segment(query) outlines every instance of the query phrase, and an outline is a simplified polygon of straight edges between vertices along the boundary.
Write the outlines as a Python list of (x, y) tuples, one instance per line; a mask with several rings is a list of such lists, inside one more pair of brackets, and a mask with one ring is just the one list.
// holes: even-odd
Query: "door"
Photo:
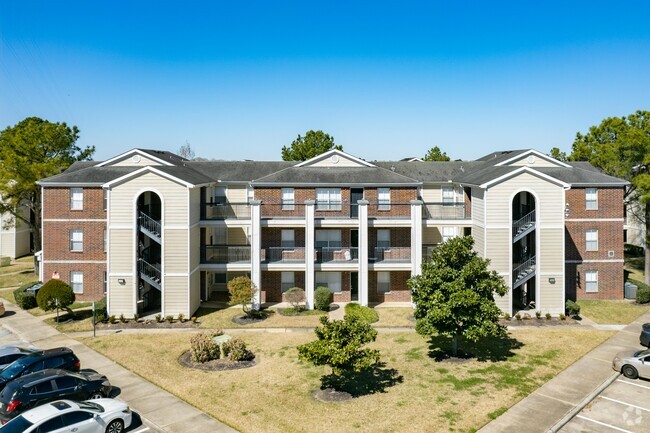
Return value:
[(357, 260), (359, 256), (358, 254), (359, 252), (359, 248), (358, 229), (351, 229), (350, 234), (350, 245), (351, 259), (353, 260)]
[(350, 195), (350, 218), (358, 218), (358, 206), (357, 201), (363, 199), (363, 188), (351, 188)]
[(357, 301), (357, 303), (359, 299), (358, 292), (358, 272), (351, 272), (350, 277), (351, 297), (351, 301)]

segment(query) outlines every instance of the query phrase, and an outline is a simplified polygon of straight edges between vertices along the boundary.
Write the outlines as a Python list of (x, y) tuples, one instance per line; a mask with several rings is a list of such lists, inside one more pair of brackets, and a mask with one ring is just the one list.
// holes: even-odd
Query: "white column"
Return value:
[(314, 309), (315, 270), (315, 200), (306, 200), (305, 203), (305, 283), (306, 305), (307, 309)]
[(257, 200), (250, 200), (251, 212), (251, 230), (250, 237), (251, 259), (251, 279), (257, 289), (253, 302), (253, 308), (259, 311), (261, 304), (261, 234), (261, 201)]
[(418, 275), (421, 273), (423, 232), (422, 217), (422, 201), (418, 200), (410, 200), (411, 208), (411, 266), (412, 264), (411, 273), (413, 275)]
[(359, 249), (358, 260), (359, 264), (358, 277), (358, 283), (359, 301), (362, 306), (368, 306), (368, 264), (369, 258), (368, 217), (368, 206), (369, 202), (366, 200), (358, 200), (358, 212), (359, 228), (358, 237)]

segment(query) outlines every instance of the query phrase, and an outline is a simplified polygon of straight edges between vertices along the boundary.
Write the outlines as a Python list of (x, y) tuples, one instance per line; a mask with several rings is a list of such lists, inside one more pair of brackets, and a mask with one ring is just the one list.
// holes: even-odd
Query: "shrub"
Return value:
[(71, 314), (72, 312), (67, 308), (75, 302), (75, 295), (72, 288), (69, 285), (62, 281), (57, 279), (53, 279), (45, 283), (38, 292), (36, 298), (38, 306), (45, 311), (50, 311), (56, 309), (56, 300), (58, 297), (58, 304), (59, 308), (68, 310)]
[(165, 318), (166, 321), (171, 324), (171, 322), (172, 324), (174, 319), (172, 315), (167, 315)]
[(196, 323), (197, 322), (197, 318), (196, 316), (192, 316), (191, 319), (192, 323)]
[(535, 314), (537, 319), (540, 319), (542, 315), (541, 311), (536, 311)]
[(545, 316), (547, 320), (551, 320), (552, 317), (551, 314), (547, 312)]
[(232, 338), (222, 344), (222, 348), (223, 356), (228, 358), (232, 361), (248, 361), (254, 359), (255, 357), (253, 353), (247, 349), (246, 345), (242, 339), (238, 338)]
[(255, 285), (250, 278), (244, 276), (240, 276), (229, 281), (227, 285), (230, 296), (229, 305), (233, 306), (241, 304), (244, 313), (249, 316), (252, 310), (252, 305), (257, 289)]
[(285, 299), (290, 303), (294, 310), (299, 311), (304, 309), (304, 304), (306, 299), (305, 292), (302, 288), (294, 287), (289, 289), (285, 293)]
[(219, 345), (212, 340), (216, 335), (212, 333), (205, 332), (194, 335), (191, 339), (191, 345), (190, 350), (192, 361), (202, 363), (212, 360), (220, 358), (221, 351)]
[(345, 316), (353, 316), (359, 319), (368, 323), (373, 323), (378, 321), (379, 319), (377, 312), (374, 309), (354, 303), (348, 303), (345, 308)]
[(565, 306), (567, 314), (572, 317), (574, 316), (578, 316), (580, 312), (580, 307), (578, 304), (571, 300), (567, 300)]
[(646, 303), (650, 302), (650, 287), (642, 282), (634, 280), (629, 281), (637, 286), (637, 291), (636, 302), (640, 304)]
[(511, 320), (511, 317), (509, 313), (503, 313), (503, 318), (506, 320)]
[(29, 309), (34, 308), (38, 305), (36, 299), (30, 292), (29, 294), (26, 290), (31, 287), (37, 283), (31, 282), (22, 285), (17, 289), (13, 293), (16, 303), (19, 307), (26, 310)]
[(325, 311), (329, 311), (330, 304), (332, 303), (332, 295), (330, 291), (327, 287), (317, 287), (314, 293), (314, 308), (320, 310)]
[(108, 315), (107, 312), (107, 301), (105, 297), (95, 303), (95, 308), (96, 320), (97, 322), (101, 322), (105, 321)]
[(178, 320), (180, 323), (184, 323), (184, 315), (181, 313), (179, 313), (178, 316)]
[(515, 317), (517, 321), (518, 320), (522, 320), (522, 317), (520, 313), (516, 313)]
[(120, 322), (122, 323), (126, 323), (127, 321), (124, 315), (125, 314), (120, 314), (119, 319)]
[(160, 313), (158, 314), (156, 314), (155, 319), (157, 323), (161, 323), (163, 321), (162, 316)]
[(116, 315), (111, 315), (109, 318), (109, 323), (114, 324), (118, 321), (117, 320), (115, 316)]
[(139, 318), (139, 316), (136, 312), (136, 314), (134, 314), (134, 321), (137, 322), (138, 322)]
[(562, 321), (566, 320), (566, 316), (564, 314), (560, 314), (559, 316), (560, 320), (564, 320)]

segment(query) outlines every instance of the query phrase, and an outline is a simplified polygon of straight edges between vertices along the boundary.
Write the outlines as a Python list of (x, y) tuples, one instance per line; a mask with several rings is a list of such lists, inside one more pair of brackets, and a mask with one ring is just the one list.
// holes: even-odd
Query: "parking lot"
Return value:
[(601, 433), (620, 432), (638, 433), (650, 431), (650, 381), (641, 379), (634, 380), (628, 379), (621, 375), (606, 388), (568, 423), (560, 431), (566, 433), (591, 432)]

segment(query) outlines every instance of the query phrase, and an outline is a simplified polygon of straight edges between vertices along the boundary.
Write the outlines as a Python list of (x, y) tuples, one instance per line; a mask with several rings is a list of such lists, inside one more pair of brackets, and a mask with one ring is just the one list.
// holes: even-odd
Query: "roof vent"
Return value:
[(330, 158), (330, 159), (333, 164), (337, 164), (338, 163), (340, 159), (338, 155), (332, 155)]
[(464, 173), (465, 171), (463, 166), (461, 164), (460, 169), (460, 171)]
[(610, 250), (609, 252), (608, 250), (608, 257), (613, 258), (611, 257), (615, 257), (615, 251)]
[(393, 171), (395, 171), (395, 167), (393, 166), (390, 167), (391, 171), (395, 172)]
[(141, 160), (141, 159), (140, 155), (136, 155), (138, 154), (131, 156), (131, 160), (135, 163), (139, 163)]

